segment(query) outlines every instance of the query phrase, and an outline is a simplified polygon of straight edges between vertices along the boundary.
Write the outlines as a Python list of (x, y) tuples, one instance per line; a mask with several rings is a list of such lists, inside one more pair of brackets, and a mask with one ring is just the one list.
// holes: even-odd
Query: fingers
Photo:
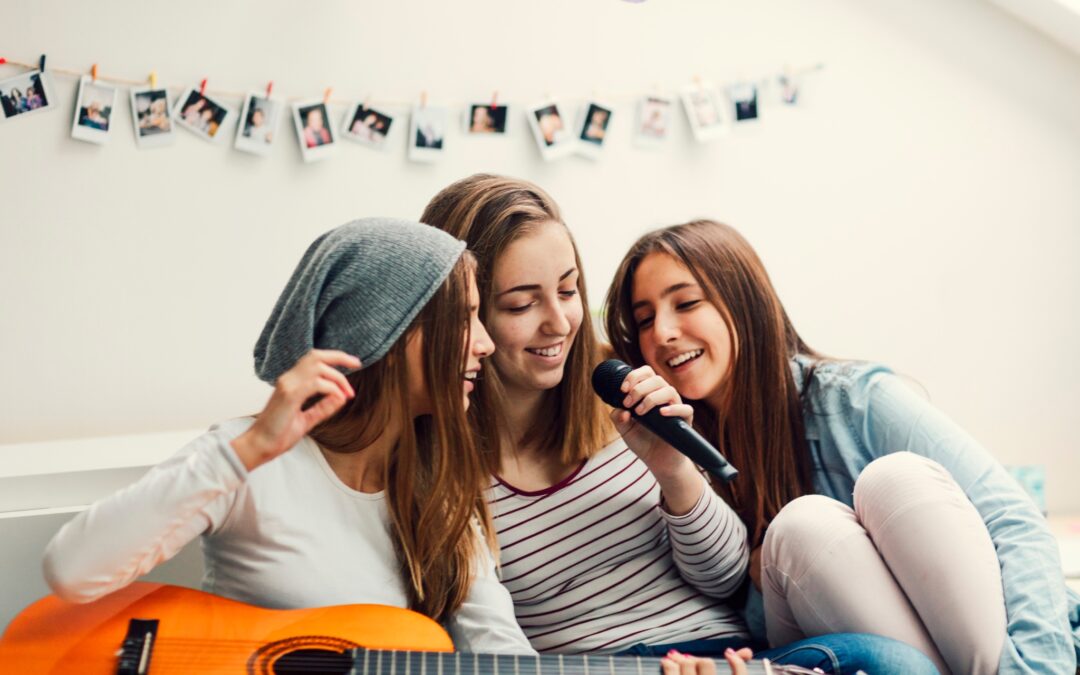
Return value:
[(336, 366), (353, 370), (359, 369), (361, 365), (359, 358), (355, 356), (339, 350), (334, 350), (312, 349), (303, 359), (312, 358), (332, 366)]
[[(711, 659), (694, 657), (672, 650), (661, 660), (661, 668), (664, 675), (716, 675), (715, 663)], [(746, 672), (744, 663), (742, 672)]]
[(748, 661), (753, 658), (753, 651), (749, 647), (741, 648), (735, 652), (738, 657), (744, 660)]
[(319, 364), (319, 375), (323, 378), (334, 382), (348, 399), (355, 396), (355, 392), (352, 386), (342, 372), (324, 362)]
[(668, 405), (660, 408), (660, 415), (667, 417), (679, 417), (683, 419), (688, 423), (692, 423), (694, 411), (693, 407), (688, 404), (681, 403)]
[(621, 391), (628, 393), (640, 382), (656, 375), (650, 366), (646, 365), (633, 370), (625, 377), (621, 386)]
[(626, 436), (633, 427), (633, 423), (631, 415), (629, 411), (618, 409), (613, 409), (610, 414), (610, 418), (621, 436)]
[(746, 675), (748, 672), (748, 668), (745, 662), (744, 658), (750, 658), (749, 656), (743, 657), (743, 652), (749, 652), (750, 650), (744, 648), (737, 652), (731, 649), (725, 650), (724, 657), (730, 667), (732, 675)]
[(326, 380), (319, 380), (319, 394), (323, 395), (315, 404), (302, 413), (305, 419), (305, 425), (310, 429), (330, 417), (343, 407), (346, 402), (352, 397), (344, 394), (337, 384)]
[(640, 415), (655, 407), (683, 403), (676, 389), (659, 376), (654, 376), (635, 385), (623, 400), (624, 407), (629, 408), (633, 406), (635, 413)]

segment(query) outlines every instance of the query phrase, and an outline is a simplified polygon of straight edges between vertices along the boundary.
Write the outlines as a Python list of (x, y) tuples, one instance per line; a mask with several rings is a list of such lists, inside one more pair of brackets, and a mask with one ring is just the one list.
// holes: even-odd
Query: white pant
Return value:
[(977, 511), (944, 467), (919, 455), (899, 451), (870, 463), (860, 475), (854, 489), (854, 510), (833, 499), (818, 495), (803, 496), (785, 506), (767, 529), (762, 551), (762, 584), (769, 642), (774, 646), (838, 631), (872, 633), (901, 640), (925, 652), (943, 673), (976, 674), (996, 672), (1006, 632), (1006, 618), (999, 562), (988, 532)]

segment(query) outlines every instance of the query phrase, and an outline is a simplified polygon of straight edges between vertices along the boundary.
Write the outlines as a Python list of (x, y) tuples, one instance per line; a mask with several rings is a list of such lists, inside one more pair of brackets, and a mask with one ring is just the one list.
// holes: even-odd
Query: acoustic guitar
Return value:
[[(292, 675), (657, 675), (660, 671), (658, 658), (587, 655), (514, 656), (454, 652), (451, 639), (436, 621), (406, 609), (376, 605), (353, 605), (291, 610), (264, 609), (198, 591), (161, 584), (138, 582), (89, 604), (75, 605), (50, 595), (30, 605), (11, 622), (0, 641), (0, 673), (24, 675), (44, 674), (117, 675), (213, 674)], [(748, 664), (749, 673), (811, 673), (803, 669), (768, 665), (757, 661)], [(717, 663), (719, 673), (726, 671), (726, 663)]]

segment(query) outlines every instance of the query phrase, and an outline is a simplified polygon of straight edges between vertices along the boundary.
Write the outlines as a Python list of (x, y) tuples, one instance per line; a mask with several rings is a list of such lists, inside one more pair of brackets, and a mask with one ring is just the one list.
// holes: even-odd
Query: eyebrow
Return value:
[[(496, 297), (500, 297), (506, 294), (517, 292), (539, 290), (542, 286), (539, 284), (527, 284), (513, 287), (497, 294)], [(557, 281), (562, 282), (572, 274), (577, 271), (577, 267), (573, 267), (564, 272)]]
[[(682, 282), (671, 286), (662, 291), (659, 298), (663, 298), (673, 293), (687, 288), (698, 287), (698, 284), (689, 282)], [(649, 304), (649, 302), (644, 299), (633, 304), (631, 308), (634, 311), (641, 307)]]

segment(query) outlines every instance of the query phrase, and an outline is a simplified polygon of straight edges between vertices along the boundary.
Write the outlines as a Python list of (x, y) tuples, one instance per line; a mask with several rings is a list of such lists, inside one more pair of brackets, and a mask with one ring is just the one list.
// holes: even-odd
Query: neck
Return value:
[(337, 477), (347, 486), (354, 490), (367, 493), (376, 493), (385, 489), (384, 480), (384, 471), (389, 454), (399, 441), (400, 437), (397, 424), (392, 423), (387, 425), (386, 430), (371, 443), (359, 449), (345, 453), (331, 452), (319, 446), (320, 450)]
[(514, 388), (507, 386), (505, 390), (507, 404), (505, 412), (508, 425), (508, 444), (504, 444), (503, 453), (513, 455), (531, 451), (535, 448), (526, 447), (523, 443), (528, 432), (535, 427), (542, 411), (547, 390), (525, 389)]

